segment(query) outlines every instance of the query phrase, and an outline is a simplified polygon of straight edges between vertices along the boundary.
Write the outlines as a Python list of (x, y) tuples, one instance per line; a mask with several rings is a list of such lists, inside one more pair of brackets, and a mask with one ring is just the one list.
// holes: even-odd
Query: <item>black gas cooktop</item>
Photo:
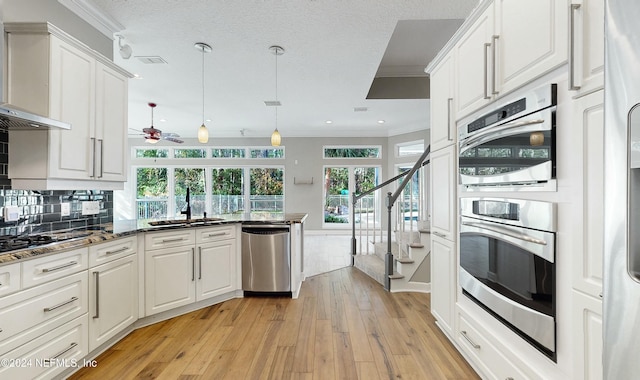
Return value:
[(67, 231), (58, 233), (31, 235), (10, 235), (0, 236), (0, 253), (8, 252), (16, 250), (27, 249), (33, 248), (44, 245), (88, 236), (93, 233), (90, 231)]

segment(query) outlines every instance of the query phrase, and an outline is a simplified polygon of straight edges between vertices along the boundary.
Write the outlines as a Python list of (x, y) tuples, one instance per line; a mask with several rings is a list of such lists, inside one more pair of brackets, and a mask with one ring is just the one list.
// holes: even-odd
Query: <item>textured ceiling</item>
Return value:
[[(143, 79), (130, 79), (129, 106), (129, 127), (141, 129), (151, 124), (148, 102), (156, 102), (154, 125), (166, 132), (175, 132), (184, 137), (194, 137), (202, 119), (202, 54), (193, 47), (197, 41), (212, 45), (213, 52), (205, 55), (205, 116), (211, 136), (240, 136), (242, 129), (247, 137), (269, 136), (275, 125), (275, 107), (266, 107), (263, 101), (276, 99), (276, 57), (267, 49), (272, 45), (281, 45), (287, 52), (278, 58), (278, 99), (282, 105), (278, 109), (278, 127), (284, 138), (290, 136), (386, 136), (423, 129), (428, 126), (428, 99), (367, 100), (366, 96), (377, 72), (386, 75), (422, 75), (424, 68), (476, 4), (476, 0), (195, 0), (91, 0), (95, 6), (124, 26), (121, 33), (133, 50), (133, 56), (126, 61), (114, 52), (115, 62)], [(168, 64), (142, 64), (136, 56), (161, 56)], [(354, 112), (354, 107), (367, 107), (367, 112)]]

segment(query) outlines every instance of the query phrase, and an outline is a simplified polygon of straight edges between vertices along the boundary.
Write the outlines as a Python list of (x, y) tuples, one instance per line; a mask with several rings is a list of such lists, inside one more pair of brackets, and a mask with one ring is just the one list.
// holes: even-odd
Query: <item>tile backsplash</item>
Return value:
[[(82, 191), (60, 190), (48, 190), (42, 191), (1, 189), (0, 194), (0, 236), (37, 233), (83, 227), (98, 224), (113, 222), (113, 191), (92, 190)], [(99, 201), (100, 211), (95, 215), (82, 215), (82, 201)], [(6, 222), (3, 218), (5, 206), (17, 206), (19, 211), (19, 220)], [(61, 203), (69, 203), (70, 215), (66, 216), (61, 215)]]

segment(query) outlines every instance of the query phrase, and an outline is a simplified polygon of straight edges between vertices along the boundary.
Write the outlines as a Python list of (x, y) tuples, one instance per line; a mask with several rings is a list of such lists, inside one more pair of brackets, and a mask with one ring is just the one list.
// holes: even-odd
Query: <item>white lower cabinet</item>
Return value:
[(65, 323), (86, 313), (88, 309), (87, 282), (87, 270), (0, 298), (0, 355), (8, 352)]
[(89, 350), (92, 351), (124, 329), (134, 323), (138, 317), (138, 288), (137, 259), (136, 255), (130, 255), (90, 269), (89, 295), (91, 300), (91, 306), (89, 322)]
[(455, 302), (456, 280), (455, 272), (456, 264), (456, 254), (455, 243), (446, 239), (433, 235), (432, 234), (431, 239), (431, 311), (441, 329), (448, 333), (451, 337), (453, 335), (454, 309)]
[(20, 290), (21, 286), (21, 263), (14, 263), (0, 267), (0, 297)]
[(147, 316), (234, 291), (238, 288), (237, 279), (237, 259), (236, 224), (227, 226), (205, 227), (194, 229), (186, 229), (167, 232), (148, 233), (145, 237), (145, 312)]
[(581, 292), (572, 290), (572, 305), (573, 311), (572, 322), (572, 332), (574, 352), (574, 378), (586, 380), (598, 380), (603, 378), (602, 354), (603, 346), (603, 333), (602, 300), (585, 294)]
[(198, 275), (196, 285), (197, 292), (196, 296), (196, 300), (200, 300), (212, 297), (224, 293), (232, 291), (236, 289), (236, 262), (235, 258), (236, 246), (235, 238), (206, 244), (198, 246)]
[(0, 379), (49, 379), (71, 368), (78, 368), (84, 365), (83, 359), (88, 353), (87, 334), (87, 314), (84, 315), (48, 332), (9, 352), (2, 355), (3, 364), (0, 368)]
[(151, 250), (145, 252), (145, 312), (147, 316), (193, 303), (195, 299), (195, 246), (190, 244), (186, 246)]
[(495, 338), (485, 332), (478, 326), (474, 326), (464, 314), (458, 312), (458, 329), (456, 339), (458, 344), (463, 350), (481, 370), (486, 378), (512, 380), (529, 379), (526, 375), (503, 355), (500, 350), (489, 342)]

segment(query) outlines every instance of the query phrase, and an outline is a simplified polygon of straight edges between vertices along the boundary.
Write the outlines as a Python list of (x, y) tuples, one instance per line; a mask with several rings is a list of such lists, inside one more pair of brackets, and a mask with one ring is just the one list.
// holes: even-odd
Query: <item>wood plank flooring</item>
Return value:
[(85, 368), (74, 374), (70, 379), (289, 379), (474, 379), (479, 378), (437, 327), (429, 310), (429, 295), (414, 293), (387, 293), (382, 287), (355, 268), (349, 267), (309, 278), (303, 283), (299, 299), (275, 298), (253, 298), (235, 299), (137, 330), (97, 357), (97, 368)]

